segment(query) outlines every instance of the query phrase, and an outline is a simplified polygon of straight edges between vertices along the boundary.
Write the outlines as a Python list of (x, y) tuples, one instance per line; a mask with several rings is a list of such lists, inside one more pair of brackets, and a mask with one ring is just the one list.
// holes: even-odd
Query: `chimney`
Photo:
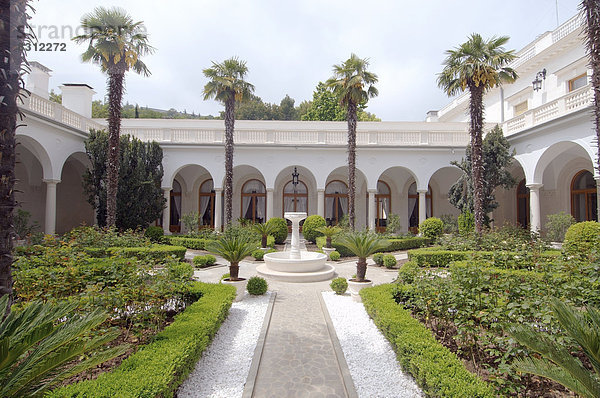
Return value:
[(46, 99), (49, 99), (49, 89), (48, 91), (50, 74), (51, 70), (43, 65), (35, 61), (31, 61), (30, 64), (31, 71), (28, 75), (26, 89), (33, 93)]
[(426, 122), (437, 122), (438, 120), (438, 111), (428, 111), (427, 113)]
[(59, 87), (62, 93), (62, 105), (67, 108), (87, 118), (91, 118), (92, 114), (92, 98), (95, 93), (92, 87), (86, 84), (66, 84), (66, 83)]

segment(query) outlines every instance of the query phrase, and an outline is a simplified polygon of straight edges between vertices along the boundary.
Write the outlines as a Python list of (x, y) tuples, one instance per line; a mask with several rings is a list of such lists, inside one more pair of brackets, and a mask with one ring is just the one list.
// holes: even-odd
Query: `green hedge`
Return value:
[(197, 282), (188, 294), (202, 297), (177, 316), (172, 324), (156, 335), (153, 341), (122, 362), (114, 371), (100, 375), (97, 379), (85, 381), (57, 389), (50, 393), (47, 397), (85, 397), (89, 398), (100, 397), (173, 397), (178, 387), (187, 377), (225, 319), (235, 296), (235, 289), (231, 286), (216, 284), (208, 284)]
[[(425, 246), (430, 243), (430, 239), (425, 238), (421, 237), (410, 237), (412, 238), (392, 239), (387, 239), (390, 243), (389, 246), (384, 249), (381, 249), (380, 252), (389, 252), (405, 250), (417, 248)], [(343, 246), (338, 244), (334, 241), (332, 242), (332, 246), (339, 252), (342, 257), (348, 257), (355, 255)], [(325, 246), (326, 242), (326, 237), (322, 236), (316, 238), (316, 243), (319, 248)]]
[(182, 261), (185, 258), (186, 248), (182, 246), (160, 245), (154, 245), (149, 247), (118, 247), (108, 248), (107, 252), (112, 255), (121, 255), (127, 257), (147, 258), (148, 257), (155, 259), (161, 259), (165, 257), (174, 256)]
[(454, 397), (458, 398), (469, 397), (496, 397), (493, 389), (483, 381), (467, 370), (455, 354), (439, 343), (428, 329), (412, 317), (409, 312), (396, 303), (393, 297), (395, 285), (387, 284), (361, 290), (360, 294), (365, 308), (378, 327), (390, 342), (403, 369), (411, 373), (428, 397)]
[(549, 263), (559, 258), (562, 254), (557, 251), (546, 251), (541, 253), (536, 257), (526, 258), (520, 253), (500, 251), (495, 252), (483, 251), (463, 251), (441, 250), (434, 248), (425, 248), (407, 251), (409, 260), (413, 261), (418, 265), (422, 267), (447, 267), (451, 262), (467, 260), (472, 258), (491, 261), (496, 267), (517, 269), (524, 268), (531, 268), (534, 263)]
[(199, 238), (192, 238), (173, 236), (166, 236), (162, 238), (172, 245), (176, 245), (186, 247), (184, 248), (199, 250), (204, 250), (206, 243), (210, 241), (209, 239)]

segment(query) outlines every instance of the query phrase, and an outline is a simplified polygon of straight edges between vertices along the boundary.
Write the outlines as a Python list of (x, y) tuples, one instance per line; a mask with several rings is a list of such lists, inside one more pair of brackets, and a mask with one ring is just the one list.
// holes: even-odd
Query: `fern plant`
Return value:
[[(107, 314), (99, 309), (82, 316), (73, 313), (77, 304), (69, 303), (54, 304), (34, 302), (21, 311), (12, 311), (0, 324), (0, 397), (40, 396), (58, 383), (70, 377), (122, 354), (128, 349), (127, 344), (109, 348), (103, 348), (121, 333), (115, 327), (102, 335), (91, 331), (107, 320)], [(0, 309), (3, 313), (9, 304), (8, 295), (0, 297)], [(83, 361), (76, 363), (72, 361), (85, 354), (90, 354)]]
[(579, 311), (574, 308), (563, 303), (556, 298), (552, 298), (552, 309), (562, 328), (579, 346), (591, 363), (593, 371), (585, 367), (578, 358), (572, 356), (569, 349), (534, 331), (522, 325), (514, 325), (507, 331), (520, 343), (540, 354), (541, 358), (535, 357), (523, 358), (514, 362), (513, 366), (520, 371), (533, 374), (554, 380), (582, 397), (591, 398), (600, 398), (600, 310), (589, 306), (586, 311)]

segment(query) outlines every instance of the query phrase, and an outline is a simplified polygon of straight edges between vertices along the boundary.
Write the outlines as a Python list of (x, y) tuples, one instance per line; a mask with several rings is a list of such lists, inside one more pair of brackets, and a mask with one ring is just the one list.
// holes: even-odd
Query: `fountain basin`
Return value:
[(269, 253), (264, 255), (264, 261), (267, 268), (274, 271), (294, 273), (315, 272), (323, 269), (326, 263), (327, 258), (326, 254), (314, 252), (303, 251), (299, 253), (301, 258), (289, 258), (289, 252), (277, 252)]

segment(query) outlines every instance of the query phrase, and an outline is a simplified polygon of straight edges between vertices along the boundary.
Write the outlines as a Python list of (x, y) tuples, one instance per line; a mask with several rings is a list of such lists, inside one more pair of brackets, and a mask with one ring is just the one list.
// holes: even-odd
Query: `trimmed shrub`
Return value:
[(205, 255), (197, 256), (193, 258), (193, 262), (196, 267), (202, 268), (214, 265), (216, 263), (216, 259), (215, 256), (208, 254), (209, 255)]
[[(381, 250), (381, 252), (389, 252), (405, 250), (423, 247), (430, 243), (430, 239), (422, 237), (409, 237), (411, 238), (406, 238), (388, 239), (389, 244), (386, 248)], [(350, 251), (343, 246), (333, 241), (331, 246), (336, 249), (336, 251), (340, 253), (341, 257), (349, 257), (354, 256)], [(317, 237), (316, 241), (318, 247), (322, 247), (325, 246), (325, 236), (320, 236), (322, 237)]]
[(398, 282), (406, 284), (412, 284), (418, 276), (420, 271), (420, 267), (416, 263), (412, 261), (408, 261), (401, 266), (398, 272)]
[(162, 237), (164, 236), (164, 232), (162, 227), (158, 226), (149, 226), (145, 231), (144, 236), (150, 239), (153, 243), (158, 243), (162, 242)]
[(391, 269), (396, 266), (397, 262), (396, 258), (392, 254), (388, 254), (383, 256), (383, 264), (386, 268)]
[(378, 252), (380, 253), (375, 253), (372, 257), (372, 258), (376, 265), (381, 266), (383, 266), (384, 262), (383, 257), (384, 257), (384, 253)]
[(318, 215), (312, 215), (307, 217), (304, 221), (302, 229), (302, 233), (305, 239), (311, 242), (316, 243), (317, 237), (324, 236), (319, 232), (316, 229), (320, 227), (326, 226), (326, 221), (322, 216)]
[(263, 277), (254, 276), (248, 279), (247, 286), (247, 290), (249, 294), (254, 295), (262, 295), (266, 293), (268, 288), (268, 283)]
[(235, 289), (231, 286), (219, 285), (196, 282), (185, 293), (192, 297), (201, 297), (198, 301), (188, 306), (186, 310), (175, 317), (175, 321), (154, 337), (150, 343), (126, 359), (112, 372), (104, 373), (94, 380), (88, 380), (56, 389), (46, 396), (54, 398), (63, 397), (152, 397), (172, 397), (179, 386), (187, 377), (204, 351), (210, 344), (215, 334), (226, 317), (235, 295)]
[(343, 295), (346, 291), (348, 287), (348, 284), (346, 279), (342, 277), (336, 277), (338, 278), (334, 278), (330, 284), (331, 289), (338, 295)]
[(434, 217), (430, 217), (422, 222), (419, 226), (419, 232), (423, 237), (428, 238), (434, 240), (443, 234), (443, 222), (438, 218)]
[(335, 251), (334, 251), (330, 253), (330, 260), (335, 261), (339, 261), (339, 260), (341, 256), (339, 252)]
[(563, 246), (563, 250), (570, 255), (589, 255), (593, 248), (597, 249), (600, 248), (600, 223), (593, 221), (587, 221), (574, 224), (568, 228), (567, 232), (566, 232)]
[(172, 245), (176, 245), (185, 247), (189, 249), (200, 250), (204, 250), (206, 243), (210, 241), (210, 240), (202, 238), (191, 238), (175, 236), (165, 236), (164, 238), (168, 243)]
[(569, 227), (575, 223), (576, 221), (573, 216), (564, 212), (553, 214), (547, 215), (547, 221), (545, 226), (546, 232), (546, 238), (554, 242), (563, 242), (565, 238), (565, 235)]
[(427, 396), (460, 398), (467, 397), (491, 398), (496, 396), (495, 392), (489, 385), (467, 370), (458, 357), (437, 341), (431, 332), (417, 320), (411, 317), (410, 313), (395, 302), (393, 294), (395, 290), (395, 285), (389, 284), (362, 289), (360, 295), (366, 310), (375, 323), (391, 344), (403, 369), (411, 373)]
[(458, 228), (459, 234), (463, 235), (467, 235), (472, 233), (475, 229), (475, 221), (473, 213), (469, 211), (465, 211), (458, 216)]
[(135, 257), (140, 259), (149, 258), (159, 260), (168, 257), (174, 256), (180, 260), (184, 259), (186, 251), (185, 247), (180, 246), (160, 245), (156, 244), (149, 247), (111, 247), (105, 250), (107, 254), (114, 255), (121, 255), (127, 257)]
[(288, 230), (287, 223), (285, 219), (278, 217), (268, 219), (270, 220), (266, 223), (274, 226), (274, 230), (271, 235), (273, 236), (276, 244), (283, 244), (287, 238), (288, 234)]

